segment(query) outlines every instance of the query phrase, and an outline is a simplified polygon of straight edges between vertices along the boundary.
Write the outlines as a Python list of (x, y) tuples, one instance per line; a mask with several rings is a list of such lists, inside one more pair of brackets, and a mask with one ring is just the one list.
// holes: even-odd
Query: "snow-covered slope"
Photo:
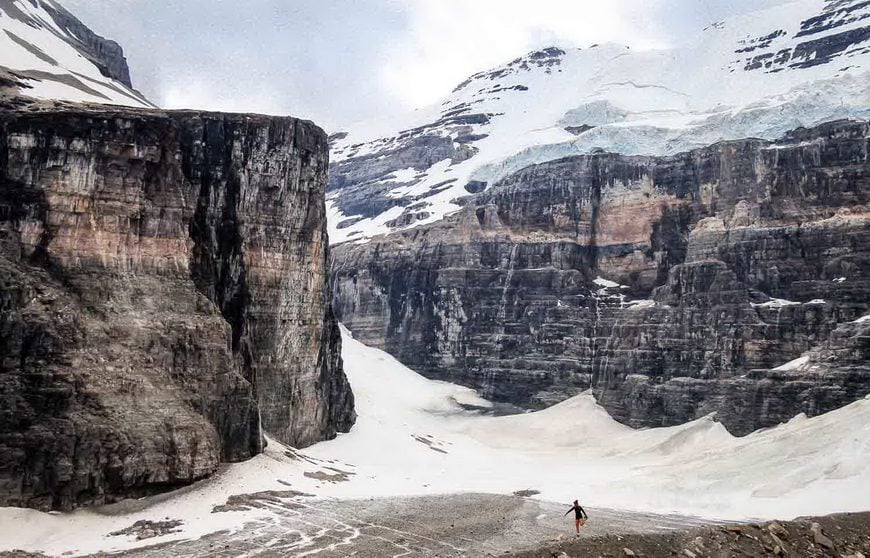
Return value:
[[(735, 439), (710, 417), (676, 427), (637, 431), (616, 422), (586, 393), (541, 412), (503, 417), (486, 416), (468, 408), (488, 405), (467, 388), (426, 380), (381, 351), (360, 344), (343, 331), (343, 358), (357, 400), (358, 420), (350, 433), (297, 453), (271, 441), (265, 453), (245, 463), (230, 465), (221, 475), (173, 495), (150, 498), (151, 505), (122, 515), (85, 510), (61, 516), (14, 508), (0, 509), (0, 550), (14, 548), (55, 553), (76, 549), (76, 555), (153, 544), (171, 539), (194, 538), (225, 529), (235, 533), (260, 516), (275, 524), (287, 519), (267, 506), (217, 514), (211, 513), (213, 506), (225, 504), (229, 496), (292, 487), (321, 499), (369, 498), (476, 492), (508, 494), (521, 489), (540, 490), (539, 499), (559, 502), (579, 497), (590, 507), (695, 515), (711, 519), (788, 518), (805, 515), (870, 509), (870, 400), (865, 399), (828, 414), (809, 419), (802, 416), (776, 428)], [(143, 541), (107, 535), (140, 520), (159, 520), (172, 518), (185, 522), (178, 532)]]
[(500, 417), (486, 416), (462, 408), (487, 406), (473, 391), (454, 385), (425, 379), (383, 352), (363, 345), (343, 331), (344, 355), (348, 377), (356, 396), (359, 419), (351, 433), (310, 448), (305, 452), (320, 459), (334, 459), (355, 465), (356, 476), (330, 495), (362, 497), (483, 491), (508, 494), (521, 487), (538, 490), (542, 499), (554, 501), (565, 499), (565, 492), (581, 494), (592, 505), (652, 512), (670, 511), (710, 518), (789, 517), (805, 514), (809, 507), (820, 513), (867, 509), (870, 504), (870, 470), (864, 466), (870, 453), (870, 398), (812, 420), (800, 415), (785, 425), (737, 438), (709, 417), (675, 427), (636, 430), (614, 421), (588, 392), (540, 412)]
[(334, 143), (330, 237), (333, 242), (364, 238), (402, 228), (432, 222), (457, 209), (456, 198), (476, 192), (509, 173), (533, 163), (601, 149), (629, 154), (669, 154), (725, 140), (755, 137), (773, 139), (794, 128), (837, 118), (870, 117), (870, 3), (858, 0), (799, 0), (774, 8), (714, 23), (688, 44), (671, 50), (637, 52), (623, 46), (608, 44), (582, 49), (547, 48), (467, 79), (440, 105), (414, 112), (396, 126), (376, 122), (355, 127)]
[(154, 106), (131, 86), (127, 67), (120, 47), (116, 43), (97, 36), (71, 14), (53, 0), (6, 0), (0, 3), (0, 71), (11, 73), (14, 80), (22, 84), (20, 94), (39, 98), (101, 103), (140, 107)]

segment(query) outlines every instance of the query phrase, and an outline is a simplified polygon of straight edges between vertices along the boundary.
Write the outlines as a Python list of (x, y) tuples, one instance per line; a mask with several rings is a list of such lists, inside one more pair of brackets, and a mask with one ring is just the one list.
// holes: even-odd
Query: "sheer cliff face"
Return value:
[[(525, 407), (544, 407), (592, 386), (600, 402), (618, 419), (635, 426), (669, 425), (715, 412), (731, 431), (743, 434), (804, 412), (817, 415), (870, 393), (870, 320), (852, 323), (870, 311), (870, 169), (867, 122), (839, 122), (794, 132), (778, 142), (755, 140), (728, 142), (674, 156), (651, 157), (602, 154), (579, 156), (528, 167), (465, 201), (464, 209), (444, 222), (358, 244), (334, 246), (334, 306), (340, 319), (364, 342), (382, 347), (424, 374), (473, 386), (487, 397)], [(778, 371), (774, 369), (804, 354), (808, 358)]]
[(294, 119), (208, 113), (86, 108), (70, 105), (48, 109), (29, 103), (20, 111), (0, 111), (0, 356), (0, 504), (56, 509), (103, 502), (187, 483), (213, 473), (219, 462), (247, 459), (262, 450), (264, 432), (291, 445), (303, 446), (347, 430), (354, 419), (352, 396), (342, 370), (339, 333), (329, 305), (323, 192), (326, 179), (327, 151), (325, 134), (313, 124)]

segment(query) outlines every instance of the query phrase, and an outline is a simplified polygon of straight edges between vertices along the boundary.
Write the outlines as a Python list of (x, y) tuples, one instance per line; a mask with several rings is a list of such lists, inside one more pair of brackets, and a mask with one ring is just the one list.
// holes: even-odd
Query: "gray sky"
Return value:
[(620, 42), (636, 48), (654, 48), (674, 44), (727, 15), (785, 1), (782, 0), (231, 0), (59, 0), (98, 33), (119, 41), (127, 53), (134, 84), (155, 103), (168, 108), (190, 108), (286, 114), (312, 119), (330, 131), (347, 128), (354, 122), (434, 103), (470, 74), (545, 46), (582, 47), (601, 42)]

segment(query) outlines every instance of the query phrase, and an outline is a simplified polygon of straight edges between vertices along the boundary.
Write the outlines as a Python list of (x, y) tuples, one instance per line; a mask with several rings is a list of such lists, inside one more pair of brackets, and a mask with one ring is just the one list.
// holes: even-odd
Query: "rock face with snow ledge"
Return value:
[(461, 208), (460, 198), (476, 193), (528, 165), (601, 149), (625, 154), (670, 155), (727, 140), (751, 137), (773, 140), (794, 129), (835, 119), (870, 116), (870, 4), (862, 0), (802, 0), (717, 23), (686, 46), (664, 51), (636, 52), (622, 46), (604, 44), (585, 49), (544, 49), (467, 79), (440, 105), (415, 112), (398, 125), (375, 123), (354, 128), (334, 140), (329, 197), (332, 242), (366, 239), (376, 235), (435, 222)]
[(349, 429), (354, 419), (353, 398), (342, 369), (339, 329), (331, 313), (327, 280), (328, 247), (324, 200), (328, 154), (326, 135), (312, 123), (289, 118), (195, 112), (174, 112), (16, 100), (0, 105), (0, 489), (0, 505), (63, 509), (106, 502), (182, 485), (212, 474), (220, 462), (244, 460), (262, 450), (263, 431), (293, 446), (304, 446)]
[(121, 47), (116, 42), (97, 35), (54, 0), (2, 0), (0, 4), (0, 72), (10, 74), (10, 84), (22, 94), (39, 98), (101, 103), (141, 107), (154, 107), (148, 100), (132, 87), (129, 69)]
[[(870, 392), (870, 321), (856, 321), (870, 310), (870, 125), (862, 121), (841, 121), (795, 131), (775, 143), (759, 139), (724, 142), (672, 156), (580, 155), (532, 166), (510, 175), (464, 202), (464, 209), (440, 222), (362, 243), (347, 243), (333, 248), (335, 312), (359, 340), (383, 348), (425, 375), (476, 387), (486, 398), (527, 407), (544, 407), (592, 386), (600, 403), (619, 420), (634, 426), (672, 425), (714, 412), (732, 432), (742, 434), (786, 420), (803, 411), (812, 416), (838, 407)], [(780, 366), (807, 352), (807, 361)]]

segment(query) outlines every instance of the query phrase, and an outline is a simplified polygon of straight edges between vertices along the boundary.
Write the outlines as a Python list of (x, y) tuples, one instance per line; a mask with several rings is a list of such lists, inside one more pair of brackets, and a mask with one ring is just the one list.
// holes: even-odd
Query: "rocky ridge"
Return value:
[(616, 419), (637, 427), (679, 424), (714, 412), (732, 433), (743, 434), (787, 420), (798, 414), (818, 415), (870, 393), (870, 295), (870, 236), (868, 143), (870, 134), (867, 121), (838, 121), (792, 132), (775, 142), (757, 139), (730, 141), (670, 156), (634, 156), (605, 153), (575, 156), (527, 167), (466, 200), (462, 211), (440, 222), (360, 243), (347, 243), (333, 248), (333, 297), (336, 313), (360, 341), (382, 348), (425, 375), (475, 387), (484, 397), (526, 408), (541, 408), (589, 388)]
[(48, 13), (65, 34), (64, 38), (83, 53), (99, 70), (105, 77), (115, 80), (131, 88), (133, 87), (128, 64), (122, 48), (116, 41), (102, 37), (96, 34), (77, 18), (59, 4), (46, 0), (42, 0), (41, 5)]
[(312, 123), (290, 118), (188, 111), (168, 112), (6, 99), (0, 108), (0, 435), (0, 505), (58, 509), (109, 502), (178, 486), (211, 475), (221, 461), (245, 460), (262, 450), (265, 432), (286, 443), (302, 447), (349, 429), (354, 419), (353, 398), (342, 369), (339, 329), (330, 309), (324, 193), (328, 156), (326, 135)]
[(117, 42), (99, 36), (54, 0), (5, 0), (0, 3), (0, 72), (11, 73), (16, 79), (15, 87), (18, 93), (39, 98), (101, 103), (141, 107), (154, 107), (145, 97), (133, 88), (128, 65), (121, 46)]

